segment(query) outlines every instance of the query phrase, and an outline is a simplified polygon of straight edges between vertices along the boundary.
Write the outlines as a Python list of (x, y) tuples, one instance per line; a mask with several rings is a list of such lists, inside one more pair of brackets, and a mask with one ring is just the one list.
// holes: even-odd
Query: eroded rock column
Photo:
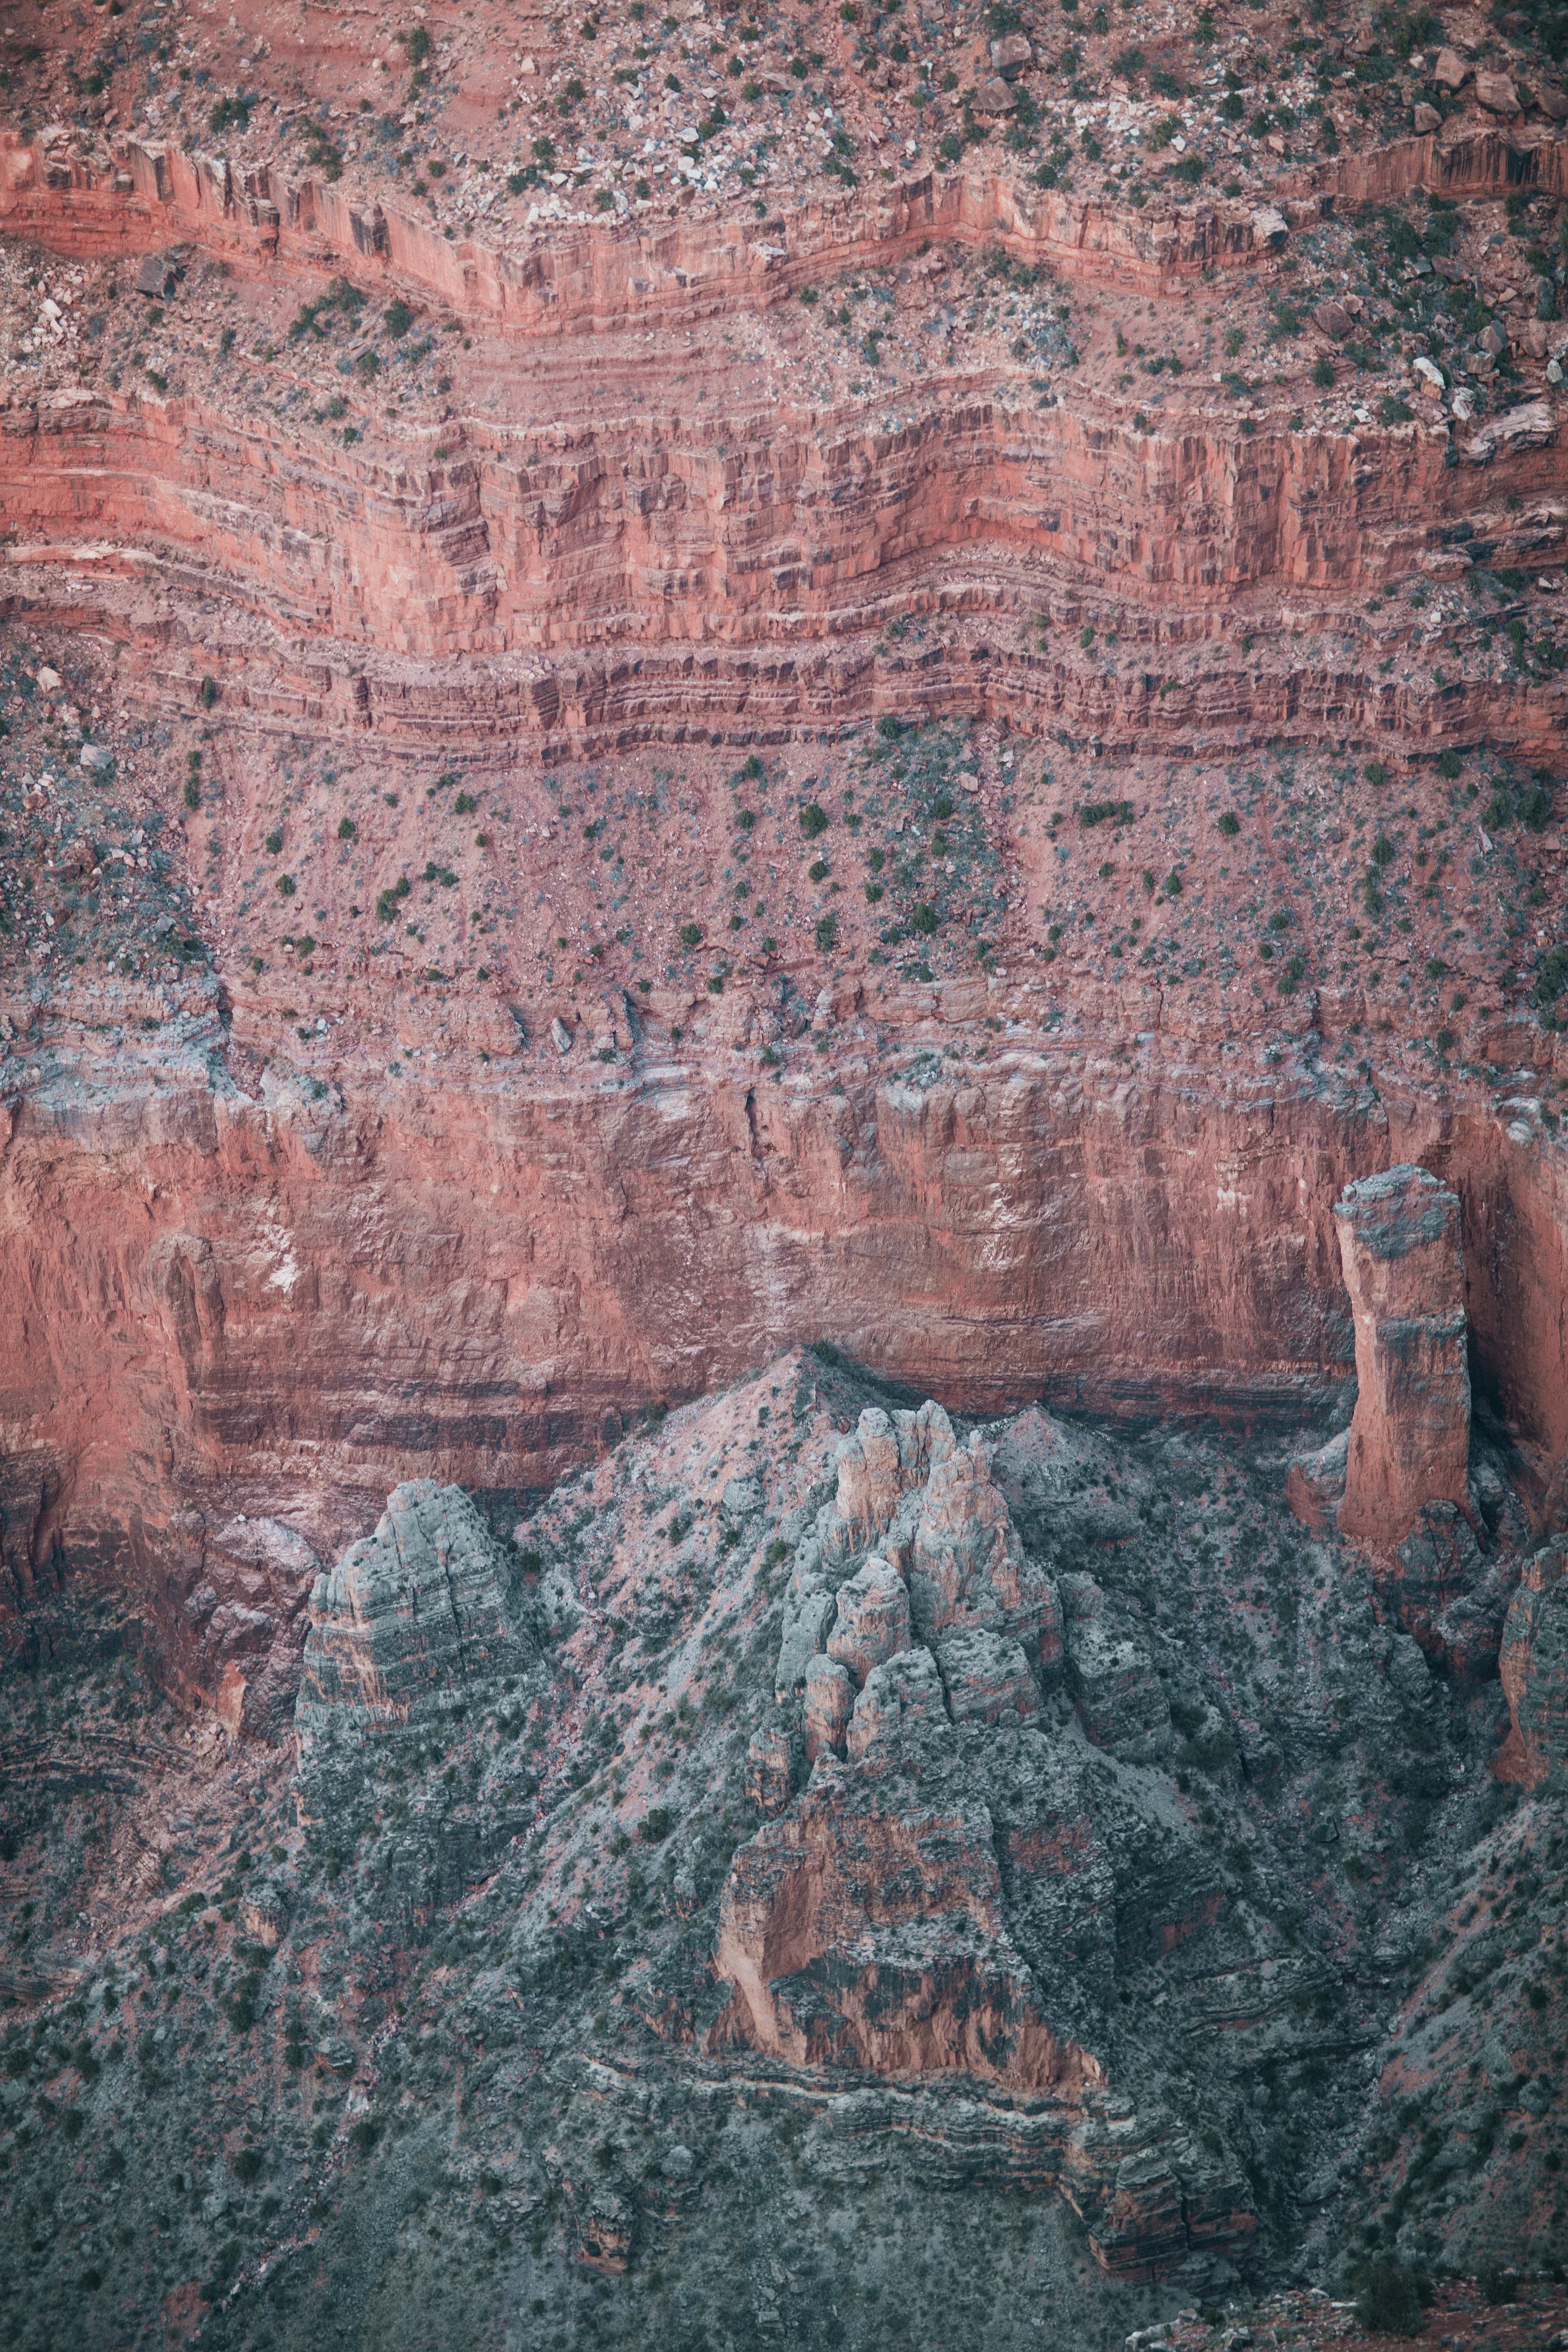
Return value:
[(1344, 1275), (1352, 1307), (1358, 1398), (1352, 1424), (1339, 1523), (1341, 1532), (1380, 1551), (1392, 1549), (1421, 1521), (1425, 1507), (1447, 1502), (1467, 1517), (1470, 1405), (1459, 1201), (1453, 1192), (1427, 1171), (1407, 1163), (1351, 1184), (1334, 1206)]

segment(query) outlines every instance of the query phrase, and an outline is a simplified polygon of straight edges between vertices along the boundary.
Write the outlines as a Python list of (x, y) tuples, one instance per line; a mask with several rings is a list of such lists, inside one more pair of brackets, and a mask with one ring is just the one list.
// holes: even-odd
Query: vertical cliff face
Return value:
[(1341, 1532), (1379, 1552), (1389, 1552), (1416, 1528), (1427, 1506), (1447, 1503), (1463, 1515), (1470, 1510), (1468, 1482), (1471, 1405), (1459, 1202), (1456, 1193), (1423, 1168), (1403, 1164), (1349, 1185), (1333, 1208), (1354, 1325), (1358, 1397), (1351, 1430), (1339, 1523)]
[(1534, 1789), (1568, 1763), (1568, 1579), (1563, 1548), (1558, 1543), (1536, 1553), (1525, 1567), (1505, 1623), (1500, 1662), (1500, 1677), (1510, 1713), (1510, 1733), (1494, 1768), (1500, 1779)]

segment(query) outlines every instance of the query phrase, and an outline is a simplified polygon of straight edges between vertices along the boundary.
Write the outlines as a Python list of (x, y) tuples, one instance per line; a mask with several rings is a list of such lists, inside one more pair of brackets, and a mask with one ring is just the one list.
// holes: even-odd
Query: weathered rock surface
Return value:
[(846, 1664), (818, 1654), (809, 1660), (805, 1672), (803, 1723), (805, 1759), (810, 1766), (825, 1752), (842, 1757), (857, 1697), (855, 1684)]
[(297, 1530), (271, 1518), (237, 1517), (210, 1535), (198, 1514), (176, 1520), (175, 1578), (188, 1586), (179, 1611), (181, 1630), (196, 1637), (186, 1653), (191, 1678), (230, 1730), (269, 1742), (277, 1741), (292, 1725), (306, 1628), (306, 1601), (321, 1568), (316, 1554)]
[(1539, 1550), (1526, 1565), (1504, 1624), (1499, 1669), (1510, 1716), (1510, 1733), (1494, 1767), (1499, 1776), (1533, 1789), (1568, 1764), (1568, 1566), (1560, 1545)]
[(1060, 1652), (1060, 1608), (1051, 1579), (1026, 1557), (978, 1436), (966, 1448), (933, 1466), (911, 1549), (908, 1571), (913, 1622), (925, 1640), (955, 1631), (989, 1630), (1012, 1635), (1048, 1665)]
[(349, 1548), (334, 1569), (321, 1574), (313, 1588), (297, 1720), (307, 1740), (329, 1726), (373, 1727), (406, 1724), (430, 1713), (457, 1692), (521, 1669), (528, 1654), (507, 1616), (501, 1552), (465, 1493), (422, 1479), (395, 1488), (374, 1533)]
[(930, 1650), (915, 1646), (872, 1670), (856, 1700), (847, 1735), (847, 1754), (852, 1762), (885, 1750), (918, 1727), (939, 1733), (946, 1729), (949, 1720), (941, 1676)]
[(891, 2076), (957, 2074), (1070, 2097), (1101, 2078), (1097, 2063), (1060, 2038), (1032, 2008), (1028, 1972), (1007, 1941), (989, 1815), (983, 1809), (879, 1811), (874, 1795), (849, 1780), (837, 1780), (804, 1796), (790, 1819), (764, 1829), (742, 1853), (724, 1892), (714, 1969), (734, 1990), (711, 2040), (716, 2048), (737, 2034), (760, 2051), (802, 2067), (847, 2063)]
[(1017, 1729), (1039, 1713), (1040, 1696), (1023, 1649), (1017, 1642), (990, 1631), (973, 1631), (944, 1635), (936, 1644), (936, 1655), (947, 1697), (948, 1709), (955, 1724), (972, 1720)]
[(1125, 1626), (1113, 1622), (1104, 1593), (1089, 1576), (1075, 1575), (1063, 1579), (1065, 1681), (1087, 1736), (1095, 1744), (1128, 1762), (1149, 1763), (1165, 1756), (1171, 1746), (1171, 1708), (1147, 1652)]
[(1426, 1505), (1447, 1502), (1468, 1513), (1470, 1399), (1459, 1200), (1450, 1189), (1423, 1169), (1406, 1163), (1348, 1186), (1333, 1209), (1354, 1322), (1358, 1396), (1351, 1430), (1340, 1527), (1346, 1536), (1388, 1553), (1409, 1533)]
[(896, 1570), (886, 1560), (874, 1556), (837, 1591), (836, 1620), (827, 1643), (827, 1655), (847, 1668), (857, 1685), (863, 1685), (871, 1671), (910, 1646), (910, 1606), (909, 1590)]

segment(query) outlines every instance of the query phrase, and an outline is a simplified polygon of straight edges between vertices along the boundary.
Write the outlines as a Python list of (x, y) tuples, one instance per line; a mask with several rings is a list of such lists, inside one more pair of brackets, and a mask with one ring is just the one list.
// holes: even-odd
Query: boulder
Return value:
[(1352, 334), (1354, 323), (1349, 312), (1337, 301), (1331, 299), (1318, 304), (1312, 313), (1314, 322), (1325, 335), (1337, 341), (1344, 341)]
[(1437, 110), (1425, 101), (1415, 105), (1413, 110), (1413, 127), (1417, 135), (1428, 135), (1441, 128), (1442, 118)]
[(1485, 110), (1500, 116), (1514, 116), (1521, 111), (1521, 102), (1513, 81), (1506, 75), (1479, 71), (1475, 77), (1474, 94), (1479, 104)]
[(239, 1922), (247, 1936), (269, 1951), (277, 1948), (289, 1925), (289, 1906), (287, 1895), (277, 1886), (268, 1884), (253, 1886), (239, 1903)]
[(956, 1724), (972, 1721), (1016, 1729), (1033, 1720), (1040, 1710), (1039, 1694), (1022, 1648), (1016, 1641), (984, 1629), (948, 1635), (938, 1645), (936, 1654), (952, 1718)]
[(1009, 81), (1016, 79), (1032, 62), (1034, 54), (1032, 45), (1022, 33), (1011, 33), (990, 42), (990, 61), (994, 73)]
[(148, 256), (140, 264), (134, 282), (136, 291), (150, 299), (163, 300), (173, 296), (184, 275), (183, 265), (173, 257)]
[(855, 1687), (846, 1665), (821, 1654), (809, 1661), (805, 1675), (804, 1724), (805, 1748), (807, 1765), (813, 1765), (825, 1750), (841, 1758), (846, 1753), (846, 1741), (856, 1697)]
[(848, 1669), (857, 1685), (863, 1685), (871, 1670), (910, 1646), (910, 1595), (902, 1579), (886, 1560), (874, 1556), (837, 1592), (835, 1627), (826, 1644), (828, 1656)]
[(1439, 52), (1432, 69), (1432, 80), (1438, 88), (1456, 94), (1469, 78), (1471, 69), (1468, 62), (1452, 48), (1445, 46)]
[(1386, 1555), (1412, 1530), (1428, 1503), (1447, 1501), (1468, 1512), (1470, 1404), (1459, 1202), (1457, 1194), (1426, 1170), (1405, 1163), (1348, 1186), (1334, 1208), (1344, 1276), (1352, 1310), (1358, 1391), (1349, 1438), (1344, 1498), (1337, 1515), (1341, 1533)]
[(1172, 1732), (1169, 1703), (1146, 1651), (1129, 1633), (1111, 1621), (1102, 1591), (1089, 1576), (1075, 1576), (1063, 1580), (1065, 1680), (1085, 1733), (1091, 1742), (1126, 1763), (1153, 1763), (1170, 1753)]
[(1017, 95), (1009, 83), (999, 75), (993, 75), (981, 85), (976, 102), (979, 111), (994, 116), (1003, 115), (1015, 111), (1017, 105)]
[(1560, 88), (1544, 86), (1536, 92), (1536, 104), (1548, 119), (1558, 123), (1568, 121), (1568, 94)]
[(1537, 1552), (1527, 1566), (1507, 1614), (1500, 1648), (1500, 1674), (1510, 1713), (1510, 1733), (1493, 1768), (1500, 1778), (1534, 1788), (1568, 1761), (1568, 1555), (1559, 1544)]
[(730, 1478), (724, 1486), (721, 1498), (721, 1507), (726, 1521), (732, 1526), (741, 1524), (762, 1507), (762, 1492), (757, 1479), (751, 1475), (737, 1475)]

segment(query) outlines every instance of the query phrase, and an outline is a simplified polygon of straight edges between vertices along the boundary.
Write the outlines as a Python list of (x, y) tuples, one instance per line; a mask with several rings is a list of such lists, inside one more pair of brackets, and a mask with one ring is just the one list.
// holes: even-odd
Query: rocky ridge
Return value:
[[(1026, 2340), (1042, 2290), (1068, 2329), (1124, 2332), (1189, 2299), (1237, 2311), (1282, 2259), (1545, 2260), (1555, 2223), (1556, 2078), (1551, 2056), (1563, 1858), (1550, 1779), (1499, 1780), (1520, 1739), (1552, 1759), (1562, 1662), (1549, 1638), (1520, 1639), (1551, 1567), (1526, 1570), (1505, 1637), (1512, 1732), (1494, 1677), (1442, 1678), (1384, 1612), (1374, 1562), (1333, 1531), (1306, 1539), (1282, 1503), (1283, 1463), (1164, 1429), (1135, 1441), (1042, 1412), (977, 1424), (880, 1387), (825, 1353), (794, 1358), (621, 1444), (500, 1537), (459, 1493), (415, 1483), (312, 1588), (298, 1708), (299, 1761), (249, 1788), (244, 1741), (214, 1722), (218, 1764), (193, 1818), (226, 1828), (210, 1861), (171, 1848), (157, 1882), (118, 1880), (116, 1917), (48, 1990), (34, 1981), (4, 2040), (10, 2179), (43, 2251), (9, 2301), (16, 2341), (58, 2305), (54, 2246), (89, 2245), (98, 2284), (73, 2289), (86, 2343), (106, 2294), (131, 2335), (177, 2290), (204, 2343), (312, 2340), (303, 2260), (391, 2340), (473, 2341), (510, 2313), (554, 2331), (668, 2332), (669, 2275), (708, 2326), (763, 2324), (805, 2343), (835, 2303), (853, 2341), (878, 2342), (944, 2250), (954, 2343)], [(7, 1794), (32, 1939), (54, 1936), (94, 1869), (90, 1794)], [(1458, 2117), (1460, 2179), (1427, 2153), (1447, 2076), (1433, 2068), (1484, 2002), (1497, 2123)], [(130, 2262), (74, 2221), (86, 2184), (129, 2147), (119, 2210), (145, 2216)], [(104, 1670), (64, 1654), (39, 1671), (40, 1724)], [(1517, 1578), (1530, 1536), (1512, 1504), (1486, 1530), (1490, 1571)], [(821, 2212), (857, 2215), (829, 2282), (807, 2255)], [(132, 1779), (145, 1783), (169, 1735), (141, 1721)], [(921, 2250), (904, 2235), (903, 2190), (918, 2191)]]

